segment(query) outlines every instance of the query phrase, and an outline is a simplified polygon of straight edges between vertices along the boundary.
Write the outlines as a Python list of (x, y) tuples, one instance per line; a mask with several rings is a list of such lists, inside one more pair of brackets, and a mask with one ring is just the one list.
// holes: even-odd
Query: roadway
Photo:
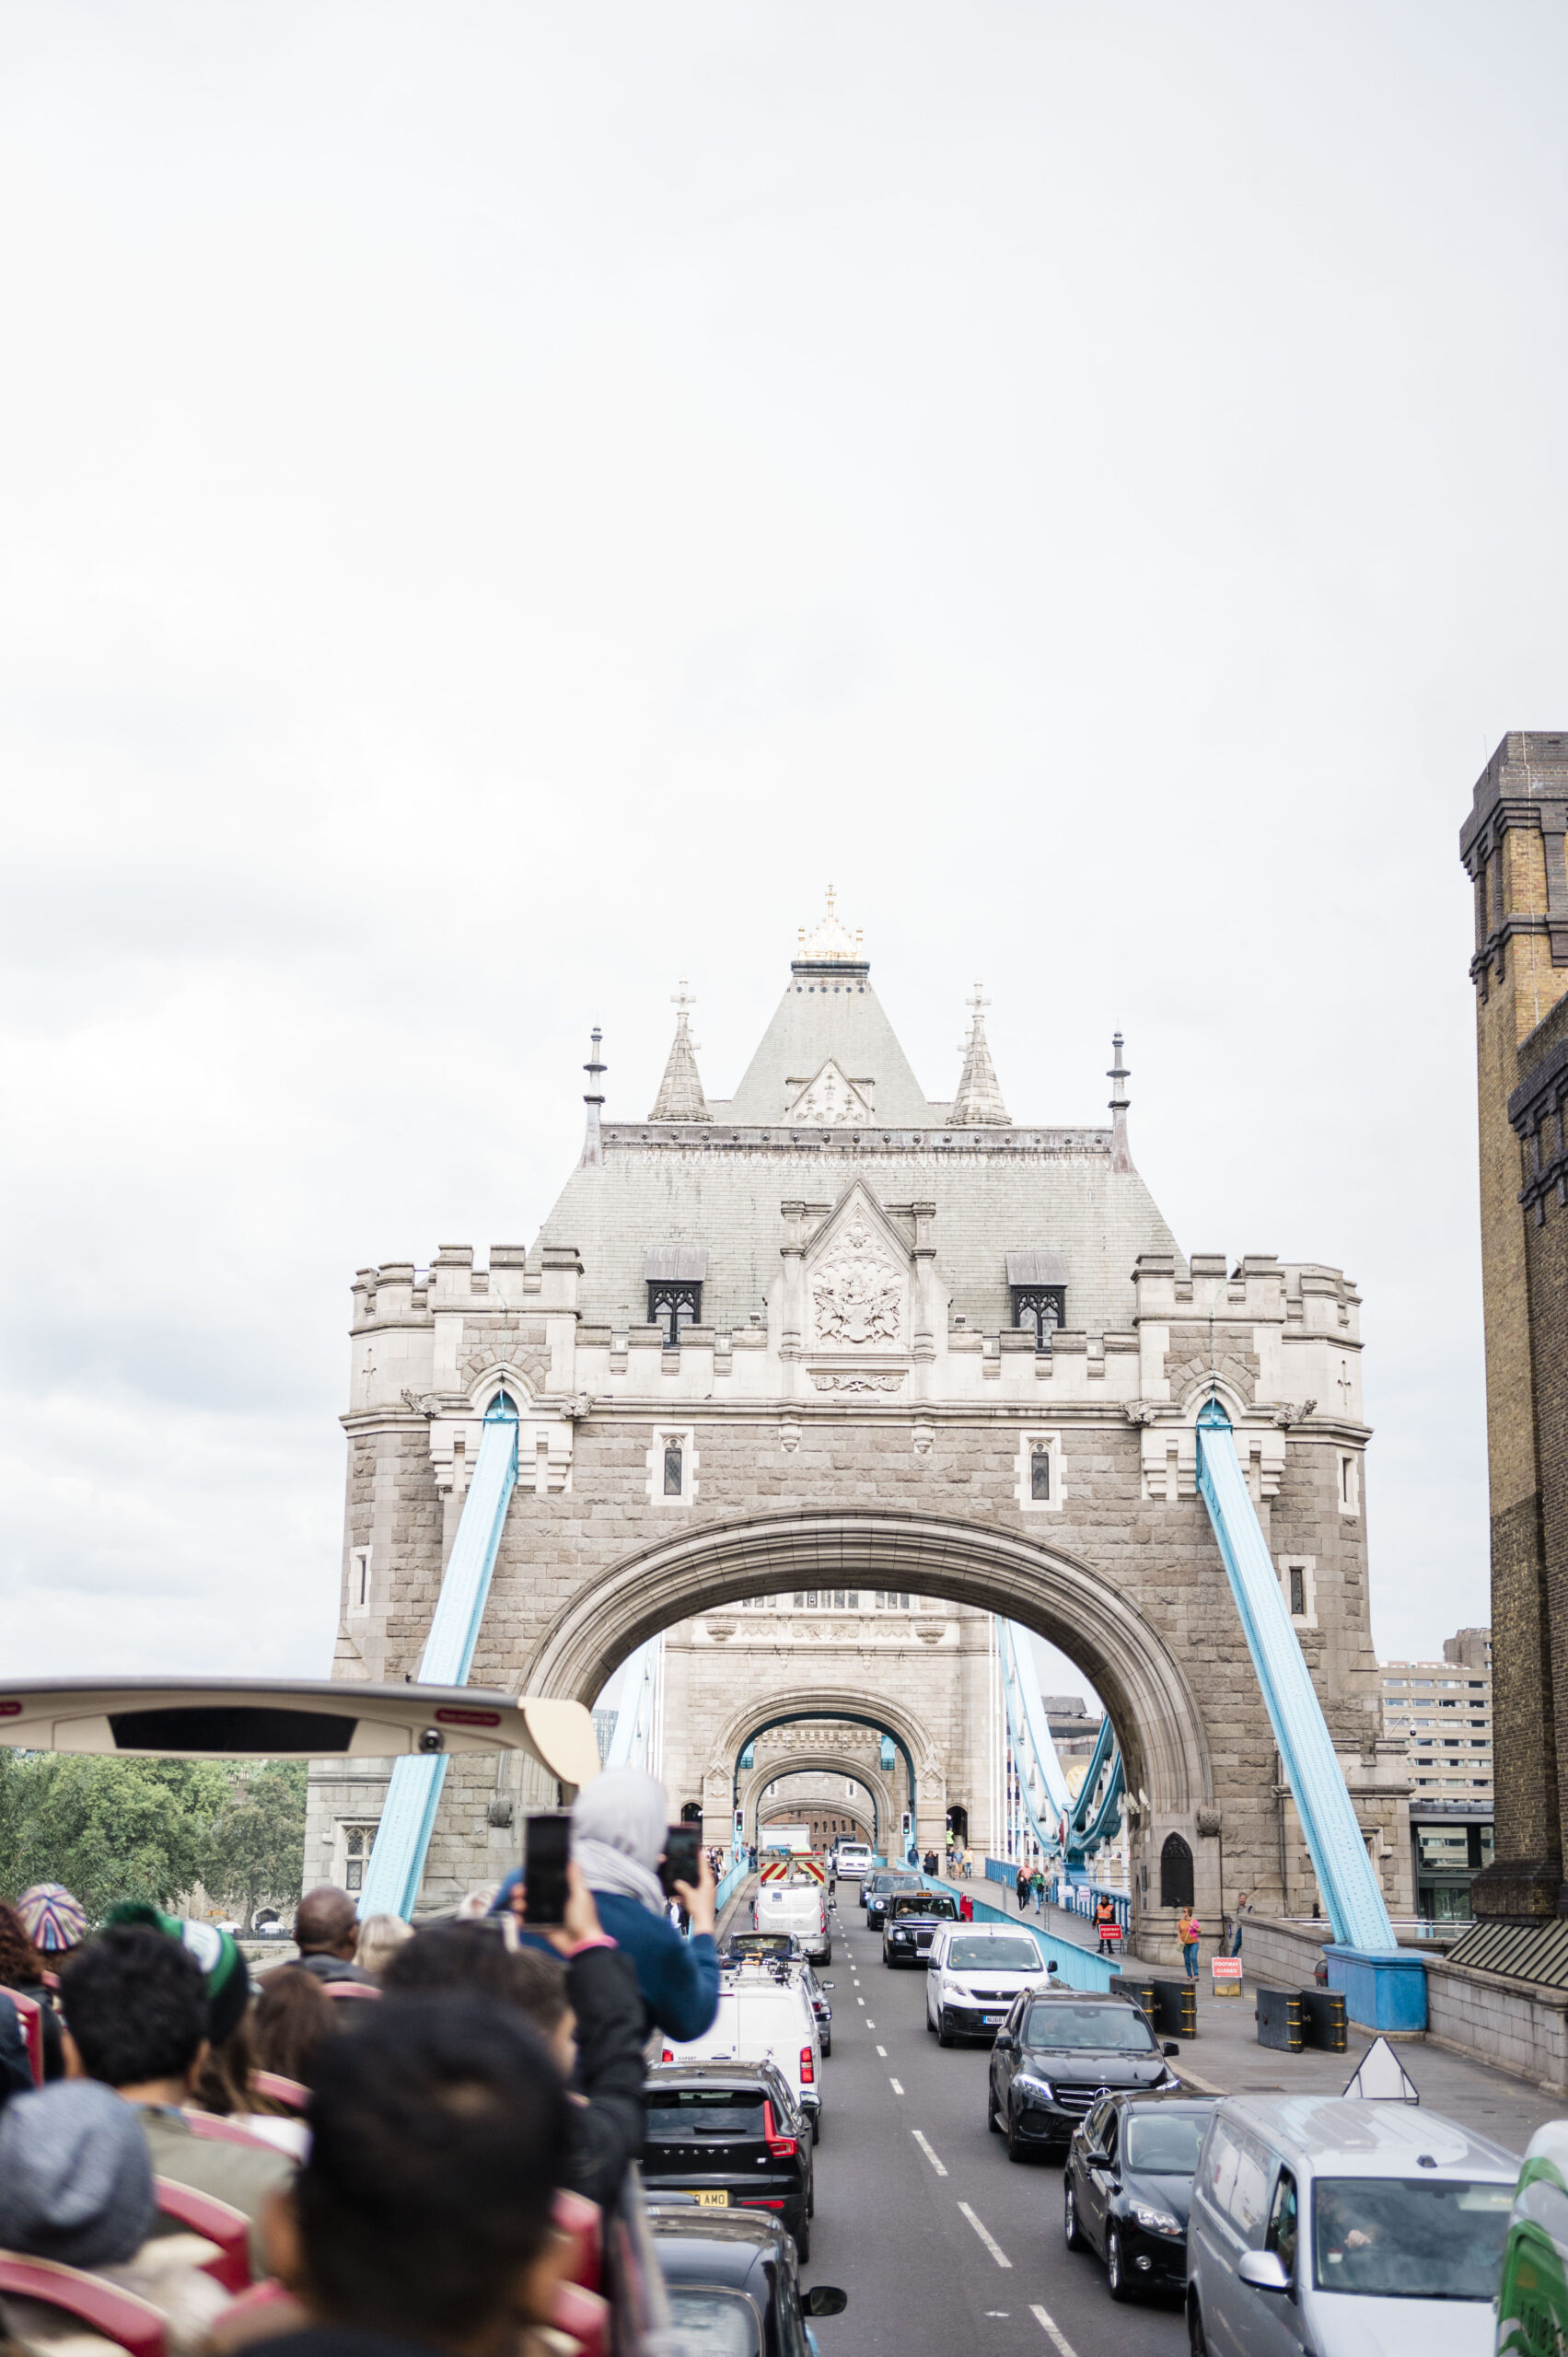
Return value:
[(824, 2126), (816, 2156), (817, 2203), (807, 2282), (842, 2284), (851, 2297), (845, 2316), (815, 2326), (822, 2357), (900, 2357), (937, 2349), (982, 2357), (1098, 2357), (1109, 2340), (1123, 2357), (1183, 2357), (1187, 2334), (1176, 2301), (1112, 2305), (1098, 2258), (1066, 2252), (1062, 2236), (1062, 2169), (1054, 2163), (1009, 2164), (1002, 2140), (984, 2125), (989, 2053), (980, 2044), (942, 2050), (924, 2026), (924, 1971), (885, 1968), (852, 1885), (841, 1885), (831, 1965), (818, 1971), (831, 1982), (833, 2051), (824, 2069)]

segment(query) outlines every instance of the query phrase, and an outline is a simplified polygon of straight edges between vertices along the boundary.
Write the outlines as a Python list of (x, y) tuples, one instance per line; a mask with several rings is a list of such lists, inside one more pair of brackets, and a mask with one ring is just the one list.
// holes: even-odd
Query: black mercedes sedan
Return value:
[(1005, 2135), (1009, 2159), (1021, 2162), (1036, 2154), (1063, 2154), (1076, 2128), (1100, 2098), (1113, 2092), (1176, 2092), (1181, 2084), (1165, 2059), (1179, 2052), (1175, 2042), (1160, 2046), (1144, 2012), (1128, 2000), (1100, 1993), (1066, 1989), (1019, 1993), (994, 2041), (990, 2059), (987, 2107), (987, 2127)]
[(863, 1903), (868, 1928), (881, 1929), (890, 1898), (896, 1893), (920, 1893), (923, 1888), (923, 1877), (912, 1870), (885, 1870), (868, 1878), (863, 1886)]
[(722, 2353), (722, 2357), (795, 2357), (812, 2346), (802, 2319), (839, 2315), (847, 2307), (847, 2295), (838, 2287), (819, 2284), (803, 2293), (798, 2281), (796, 2252), (781, 2225), (756, 2215), (721, 2214), (685, 2206), (668, 2207), (655, 2194), (650, 2195), (650, 2223), (678, 2340), (690, 2350)]
[(802, 2262), (808, 2258), (814, 2196), (811, 2129), (794, 2107), (788, 2084), (773, 2061), (726, 2063), (700, 2061), (655, 2066), (645, 2080), (645, 2142), (641, 2170), (650, 2200), (665, 2190), (690, 2194), (701, 2209), (772, 2212), (793, 2236)]
[(1064, 2170), (1063, 2235), (1069, 2251), (1092, 2247), (1104, 2258), (1110, 2297), (1121, 2302), (1144, 2290), (1183, 2290), (1187, 2273), (1186, 2239), (1192, 2183), (1207, 2124), (1218, 2097), (1114, 2095), (1102, 2096), (1074, 2133)]
[(914, 1892), (897, 1891), (888, 1894), (882, 1924), (884, 1965), (926, 1964), (935, 1934), (940, 1923), (958, 1921), (958, 1903), (949, 1894), (918, 1890)]

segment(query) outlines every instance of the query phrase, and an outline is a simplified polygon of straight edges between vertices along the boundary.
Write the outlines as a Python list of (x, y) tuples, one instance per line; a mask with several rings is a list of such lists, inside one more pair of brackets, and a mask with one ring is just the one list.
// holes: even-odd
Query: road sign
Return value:
[(1243, 1977), (1242, 1959), (1237, 1956), (1214, 1956), (1211, 1959), (1211, 1969), (1214, 1996), (1237, 1999), (1241, 1993), (1240, 1984)]

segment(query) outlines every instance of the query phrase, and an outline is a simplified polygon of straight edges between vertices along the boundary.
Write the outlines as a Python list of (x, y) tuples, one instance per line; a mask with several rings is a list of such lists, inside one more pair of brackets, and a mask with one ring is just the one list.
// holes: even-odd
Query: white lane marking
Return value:
[(886, 2058), (887, 2049), (878, 2043), (876, 2049), (879, 2057)]
[(1012, 2263), (978, 2216), (970, 2205), (960, 2201), (958, 2205), (962, 2214), (966, 2217), (997, 2265), (1004, 2269), (1011, 2269)]
[(893, 2091), (901, 2096), (904, 2091), (900, 2083), (896, 2077), (890, 2077), (889, 2084)]
[(864, 1997), (857, 1997), (857, 2003), (864, 2006), (865, 2003)]
[(867, 2022), (865, 2026), (869, 2028), (875, 2029), (875, 2023), (868, 2018)]
[(947, 2177), (948, 2173), (924, 2135), (920, 2131), (912, 2131), (912, 2134), (939, 2177)]
[(1060, 2357), (1077, 2357), (1074, 2346), (1062, 2331), (1045, 2308), (1039, 2305), (1031, 2305), (1031, 2313), (1054, 2343)]

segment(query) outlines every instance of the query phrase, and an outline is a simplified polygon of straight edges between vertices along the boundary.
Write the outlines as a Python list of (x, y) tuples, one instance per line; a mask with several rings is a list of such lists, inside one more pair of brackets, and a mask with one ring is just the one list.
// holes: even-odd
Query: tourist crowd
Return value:
[[(658, 1872), (666, 1838), (666, 1796), (652, 1777), (627, 1770), (603, 1774), (575, 1802), (563, 1922), (530, 1926), (521, 1874), (412, 1932), (396, 1917), (357, 1921), (353, 1898), (331, 1887), (307, 1893), (296, 1914), (297, 1956), (252, 1979), (236, 1939), (215, 1925), (127, 1903), (95, 1931), (66, 1891), (41, 1885), (0, 1913), (0, 2258), (75, 2270), (157, 2313), (169, 2357), (216, 2356), (265, 2340), (282, 2357), (390, 2357), (417, 2348), (484, 2357), (555, 2321), (587, 2228), (612, 2215), (643, 2139), (645, 2049), (654, 2032), (687, 2039), (710, 2026), (718, 1998), (714, 1875), (704, 1857), (696, 1886), (675, 1885), (691, 1934), (670, 1925)], [(0, 2326), (16, 2347), (43, 2351), (52, 2334), (33, 2275), (0, 2273)]]

